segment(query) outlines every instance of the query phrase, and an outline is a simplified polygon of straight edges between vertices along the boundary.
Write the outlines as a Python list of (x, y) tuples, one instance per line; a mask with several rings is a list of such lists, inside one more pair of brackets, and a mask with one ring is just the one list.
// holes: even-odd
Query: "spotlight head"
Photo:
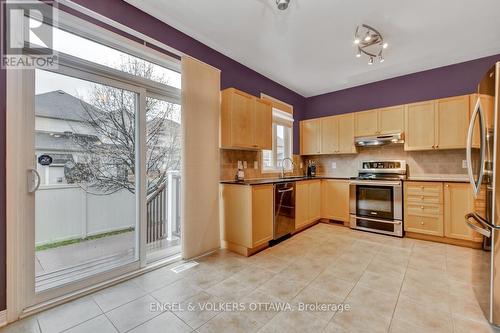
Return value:
[(276, 0), (276, 4), (279, 10), (286, 10), (288, 8), (290, 0)]

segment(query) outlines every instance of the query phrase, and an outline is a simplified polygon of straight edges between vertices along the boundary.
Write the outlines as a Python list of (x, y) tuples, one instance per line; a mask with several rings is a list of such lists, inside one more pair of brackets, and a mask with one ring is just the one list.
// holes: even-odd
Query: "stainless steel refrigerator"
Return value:
[(476, 201), (481, 201), (483, 205), (474, 205), (482, 208), (465, 215), (465, 221), (470, 228), (484, 236), (483, 249), (490, 252), (489, 260), (484, 261), (478, 260), (473, 264), (472, 281), (474, 291), (486, 317), (492, 324), (500, 326), (500, 270), (500, 211), (500, 187), (495, 184), (500, 181), (498, 142), (497, 128), (499, 128), (498, 110), (499, 99), (500, 61), (488, 71), (478, 85), (477, 98), (474, 102), (474, 107), (468, 130), (466, 155), (468, 163), (468, 174)]

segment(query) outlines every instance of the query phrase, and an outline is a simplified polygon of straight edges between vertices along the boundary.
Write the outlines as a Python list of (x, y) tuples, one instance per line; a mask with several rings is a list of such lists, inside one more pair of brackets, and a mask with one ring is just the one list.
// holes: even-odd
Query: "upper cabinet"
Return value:
[(222, 91), (221, 118), (221, 147), (225, 148), (248, 149), (272, 149), (272, 105), (270, 101), (263, 100), (233, 88), (229, 88)]
[(354, 124), (354, 116), (353, 113), (337, 116), (338, 121), (338, 146), (337, 153), (342, 154), (346, 154), (357, 153), (356, 148), (354, 144), (354, 133), (355, 129)]
[(433, 149), (435, 145), (435, 105), (434, 101), (429, 101), (425, 102), (415, 103), (406, 106), (405, 111), (405, 150), (420, 150)]
[(321, 126), (320, 119), (311, 119), (313, 120), (300, 121), (300, 151), (301, 155), (309, 155), (320, 154), (321, 144), (320, 145), (321, 137)]
[(399, 106), (390, 107), (378, 109), (378, 134), (386, 134), (404, 132), (404, 104)]
[(301, 155), (330, 154), (347, 154), (356, 153), (356, 149), (354, 145), (354, 115), (351, 113), (343, 115), (320, 118), (311, 120), (301, 121), (300, 126)]
[(378, 131), (378, 110), (371, 110), (369, 111), (356, 112), (354, 115), (355, 121), (355, 137), (361, 136), (365, 136), (376, 135)]
[(370, 136), (384, 134), (403, 132), (404, 126), (404, 106), (393, 106), (395, 107), (390, 107), (354, 113), (355, 123), (355, 137), (364, 136)]
[(467, 95), (416, 103), (406, 105), (405, 114), (406, 121), (405, 140), (405, 150), (417, 150), (450, 149), (465, 148), (467, 132), (469, 120), (469, 96)]
[[(300, 122), (301, 155), (334, 154), (345, 154), (356, 153), (354, 142), (354, 137), (373, 136), (404, 132), (405, 143), (403, 148), (409, 151), (447, 149), (465, 149), (469, 122), (478, 98), (481, 98), (482, 107), (485, 112), (485, 120), (488, 127), (492, 127), (494, 103), (492, 96), (473, 94), (414, 103), (340, 115), (306, 120)], [(477, 139), (478, 135), (474, 135), (474, 139)], [(472, 143), (477, 145), (477, 141)]]
[(469, 95), (460, 96), (436, 100), (436, 123), (437, 129), (435, 149), (450, 149), (465, 148), (469, 122)]

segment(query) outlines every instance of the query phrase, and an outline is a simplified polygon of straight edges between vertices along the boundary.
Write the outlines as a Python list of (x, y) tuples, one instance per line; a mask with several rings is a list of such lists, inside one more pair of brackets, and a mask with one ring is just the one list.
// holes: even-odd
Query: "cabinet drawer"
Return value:
[(406, 183), (405, 189), (405, 193), (407, 201), (423, 203), (437, 203), (441, 204), (443, 201), (442, 183), (422, 182), (413, 182), (411, 183)]
[(436, 217), (441, 215), (442, 213), (442, 206), (440, 205), (434, 205), (424, 204), (420, 205), (416, 204), (408, 203), (406, 207), (407, 213), (407, 215), (417, 216), (426, 217), (424, 216), (431, 217)]
[(421, 195), (407, 194), (407, 202), (413, 204), (417, 205), (428, 204), (440, 204), (441, 202), (439, 195), (435, 195), (433, 194), (429, 195), (425, 195), (425, 194)]
[(428, 234), (439, 236), (443, 236), (443, 220), (439, 217), (412, 216), (408, 215), (404, 222), (405, 224), (405, 231), (412, 232)]

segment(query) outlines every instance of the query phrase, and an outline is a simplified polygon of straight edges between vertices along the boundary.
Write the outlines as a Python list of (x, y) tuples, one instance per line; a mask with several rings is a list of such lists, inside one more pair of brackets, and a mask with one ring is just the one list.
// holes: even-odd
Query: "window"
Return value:
[[(289, 113), (273, 108), (273, 150), (264, 150), (262, 154), (262, 168), (264, 172), (272, 172), (281, 171), (282, 163), (285, 158), (292, 158), (292, 142), (293, 144), (292, 136), (293, 118)], [(285, 163), (285, 171), (292, 171), (293, 167), (291, 163)]]

